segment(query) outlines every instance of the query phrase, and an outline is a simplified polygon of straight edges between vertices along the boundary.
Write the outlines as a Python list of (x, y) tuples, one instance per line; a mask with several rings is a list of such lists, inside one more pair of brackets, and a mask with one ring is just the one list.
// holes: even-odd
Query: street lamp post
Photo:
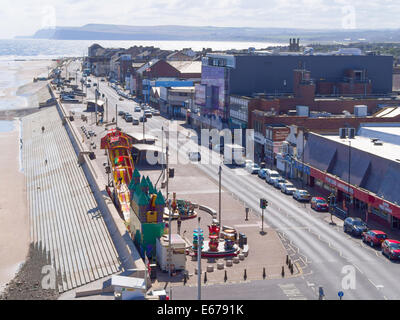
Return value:
[(349, 138), (349, 145), (348, 152), (349, 156), (348, 159), (348, 190), (349, 202), (347, 206), (347, 214), (349, 217), (350, 205), (350, 196), (351, 198), (350, 191), (351, 175), (351, 141)]
[(198, 300), (201, 300), (201, 248), (202, 242), (201, 244), (200, 229), (200, 217), (198, 217), (198, 242), (197, 249), (198, 265), (197, 269), (198, 279)]
[(222, 228), (221, 217), (221, 188), (222, 172), (222, 167), (220, 163), (219, 168), (219, 221), (220, 229)]

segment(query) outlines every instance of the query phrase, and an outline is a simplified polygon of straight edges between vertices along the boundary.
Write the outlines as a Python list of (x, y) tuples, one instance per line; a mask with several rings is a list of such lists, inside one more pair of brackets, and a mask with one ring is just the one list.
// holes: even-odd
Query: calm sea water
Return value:
[(92, 43), (97, 43), (105, 47), (124, 48), (128, 48), (135, 45), (152, 46), (167, 50), (172, 50), (186, 48), (191, 48), (194, 50), (200, 50), (203, 48), (211, 48), (215, 50), (240, 49), (246, 49), (250, 47), (254, 47), (258, 49), (265, 48), (272, 45), (279, 45), (279, 43), (255, 42), (231, 42), (195, 41), (107, 41), (85, 40), (51, 40), (29, 39), (14, 39), (10, 40), (0, 40), (0, 60), (19, 59), (41, 59), (74, 56), (80, 56), (87, 55), (88, 48)]

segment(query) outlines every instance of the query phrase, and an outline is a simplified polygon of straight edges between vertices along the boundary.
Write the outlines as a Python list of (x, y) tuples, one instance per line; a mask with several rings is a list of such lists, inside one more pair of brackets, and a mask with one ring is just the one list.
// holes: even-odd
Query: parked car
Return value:
[(122, 114), (122, 118), (124, 118), (124, 119), (129, 116), (133, 116), (128, 112), (125, 112), (123, 116)]
[(280, 177), (279, 177), (275, 179), (273, 183), (273, 186), (278, 189), (280, 189), (282, 183), (284, 183), (287, 181), (284, 178)]
[(244, 167), (247, 168), (249, 166), (254, 164), (255, 163), (251, 160), (248, 159), (244, 160)]
[(132, 125), (139, 125), (139, 120), (136, 118), (132, 118)]
[(260, 168), (258, 164), (254, 163), (253, 163), (247, 167), (248, 172), (252, 174), (257, 174), (259, 172)]
[(329, 208), (328, 204), (324, 198), (320, 197), (313, 197), (311, 200), (311, 208), (317, 211), (328, 211), (329, 209)]
[(136, 106), (134, 110), (136, 112), (141, 112), (141, 110), (140, 106)]
[(294, 186), (294, 185), (288, 182), (284, 183), (282, 183), (281, 188), (281, 192), (282, 192), (288, 195), (293, 195), (293, 193), (297, 190)]
[(133, 117), (131, 115), (127, 115), (126, 117), (125, 115), (125, 121), (128, 122), (132, 122), (133, 121)]
[(151, 118), (153, 114), (151, 113), (153, 112), (147, 111), (143, 114), (145, 114), (146, 118)]
[(147, 118), (144, 116), (145, 117), (141, 116), (139, 119), (140, 122), (147, 122)]
[(266, 169), (266, 178), (265, 178), (267, 183), (272, 184), (274, 184), (274, 181), (281, 176), (279, 174), (278, 172), (274, 170)]
[(118, 114), (120, 116), (124, 116), (125, 114), (125, 112), (123, 111), (119, 111)]
[(381, 246), (382, 248), (382, 254), (386, 256), (391, 260), (400, 260), (400, 241), (395, 240), (391, 239), (387, 239), (383, 241)]
[(311, 197), (311, 196), (307, 190), (296, 190), (293, 194), (293, 198), (296, 200), (300, 202), (302, 201), (306, 201), (306, 202), (310, 201)]
[(156, 110), (154, 110), (153, 113), (154, 116), (160, 116), (160, 111)]
[(387, 235), (385, 232), (378, 230), (368, 230), (370, 231), (363, 232), (362, 235), (362, 239), (364, 243), (369, 243), (371, 247), (377, 246), (381, 246), (382, 242), (387, 239)]
[(368, 228), (366, 224), (359, 218), (349, 217), (344, 220), (343, 230), (347, 233), (347, 232), (355, 236), (361, 236), (363, 232), (367, 232)]
[(266, 169), (260, 168), (260, 170), (258, 172), (258, 176), (262, 179), (266, 179)]

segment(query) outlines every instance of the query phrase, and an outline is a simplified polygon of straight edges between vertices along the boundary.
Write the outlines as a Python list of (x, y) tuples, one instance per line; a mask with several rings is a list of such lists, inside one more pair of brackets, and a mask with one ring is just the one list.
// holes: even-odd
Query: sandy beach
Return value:
[(0, 82), (1, 87), (0, 106), (0, 147), (2, 151), (0, 155), (0, 269), (0, 293), (4, 290), (6, 284), (12, 280), (19, 268), (25, 260), (28, 252), (30, 243), (29, 212), (27, 202), (26, 187), (24, 174), (20, 169), (19, 159), (20, 155), (20, 127), (18, 118), (24, 115), (38, 110), (38, 103), (44, 101), (48, 98), (47, 81), (42, 81), (34, 83), (32, 78), (47, 74), (48, 70), (47, 66), (52, 66), (55, 62), (48, 60), (39, 61), (17, 61), (0, 65), (0, 73), (4, 72), (13, 78), (5, 85), (4, 78)]

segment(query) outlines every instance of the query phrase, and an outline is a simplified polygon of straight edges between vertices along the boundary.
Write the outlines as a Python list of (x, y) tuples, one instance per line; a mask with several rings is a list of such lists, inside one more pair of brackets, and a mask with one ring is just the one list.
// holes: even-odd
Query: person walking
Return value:
[(42, 131), (43, 134), (45, 130), (45, 127), (43, 125), (41, 129)]
[(181, 218), (181, 217), (182, 216), (178, 215), (177, 223), (177, 227), (178, 233), (180, 236), (181, 222), (182, 224)]

